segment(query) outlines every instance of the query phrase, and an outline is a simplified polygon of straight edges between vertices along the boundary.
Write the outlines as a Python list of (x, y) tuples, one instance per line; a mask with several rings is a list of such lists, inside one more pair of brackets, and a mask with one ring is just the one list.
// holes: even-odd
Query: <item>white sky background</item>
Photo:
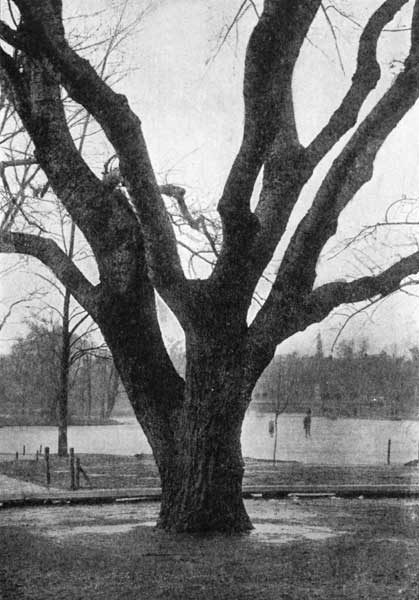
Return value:
[[(128, 41), (125, 47), (126, 63), (132, 67), (131, 72), (118, 86), (127, 96), (141, 120), (153, 163), (162, 180), (169, 171), (168, 179), (187, 188), (190, 202), (201, 202), (204, 206), (216, 204), (240, 141), (242, 129), (242, 99), (241, 95), (244, 49), (255, 19), (250, 9), (213, 62), (207, 63), (214, 55), (223, 26), (230, 22), (242, 0), (160, 0), (142, 23), (136, 36)], [(314, 24), (300, 57), (294, 79), (297, 122), (302, 142), (306, 144), (327, 120), (350, 84), (360, 30), (332, 12), (328, 12), (336, 25), (345, 73), (341, 69), (331, 33), (321, 13)], [(419, 196), (419, 104), (408, 115), (387, 140), (377, 159), (373, 180), (365, 186), (342, 214), (338, 236), (341, 240), (357, 233), (362, 226), (381, 219), (389, 203), (402, 196)], [(345, 332), (346, 337), (368, 337), (371, 350), (398, 345), (400, 350), (419, 342), (419, 299), (397, 294), (382, 305), (375, 314), (373, 323), (366, 323), (364, 316), (353, 320)], [(392, 68), (389, 61), (402, 58), (408, 46), (408, 32), (383, 34), (380, 50), (383, 72), (382, 84), (366, 103), (368, 107), (387, 88), (397, 70), (397, 64)], [(319, 282), (359, 275), (353, 265), (354, 258), (347, 253), (333, 260), (323, 257), (318, 270)], [(383, 0), (336, 0), (335, 4), (362, 22)], [(320, 328), (316, 325), (282, 345), (281, 351), (299, 350), (303, 352), (313, 351), (315, 335)], [(22, 309), (15, 312), (12, 322), (0, 334), (0, 350), (7, 351), (10, 339), (23, 332), (21, 321), (28, 312)], [(2, 298), (15, 298), (34, 281), (23, 274), (3, 283)], [(117, 6), (118, 2), (94, 0), (75, 2), (63, 1), (71, 12), (91, 13), (106, 6)], [(294, 214), (294, 224), (311, 200), (326, 166), (320, 166), (317, 175), (307, 188)], [(320, 326), (326, 352), (340, 320), (330, 318)], [(107, 154), (103, 147), (89, 145), (89, 160), (100, 172)], [(407, 7), (391, 25), (396, 28), (407, 24), (411, 6)], [(132, 0), (131, 10), (132, 17), (144, 3)], [(106, 26), (107, 14), (98, 16), (99, 26)], [(379, 248), (387, 261), (392, 260), (388, 252)], [(170, 336), (177, 336), (176, 329), (171, 327)], [(36, 261), (31, 261), (31, 269), (37, 269)], [(336, 245), (336, 239), (328, 247)]]

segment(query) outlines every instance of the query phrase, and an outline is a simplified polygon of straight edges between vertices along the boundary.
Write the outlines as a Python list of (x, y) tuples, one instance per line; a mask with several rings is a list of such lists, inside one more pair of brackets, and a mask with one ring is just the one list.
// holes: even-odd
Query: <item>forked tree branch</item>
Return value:
[(336, 230), (340, 213), (363, 185), (371, 178), (376, 155), (390, 133), (415, 103), (419, 95), (419, 0), (415, 1), (412, 23), (411, 49), (404, 65), (404, 71), (398, 75), (393, 84), (364, 120), (334, 162), (322, 183), (311, 207), (301, 221), (290, 241), (271, 291), (264, 305), (255, 318), (248, 331), (250, 372), (258, 376), (263, 366), (273, 355), (276, 345), (297, 331), (301, 331), (311, 324), (324, 318), (336, 306), (342, 303), (356, 302), (382, 294), (387, 294), (397, 289), (403, 277), (418, 271), (419, 257), (417, 253), (400, 261), (380, 275), (362, 278), (351, 283), (333, 283), (314, 292), (312, 290), (316, 274), (316, 266), (321, 250)]
[[(91, 219), (86, 219), (86, 211), (102, 216), (99, 222), (106, 225), (104, 191), (103, 185), (89, 168), (76, 148), (67, 124), (64, 108), (61, 101), (60, 88), (57, 78), (51, 71), (28, 59), (19, 71), (14, 60), (0, 48), (0, 71), (2, 82), (35, 146), (34, 158), (44, 170), (55, 193), (60, 198), (75, 222), (84, 233), (92, 248), (102, 236), (105, 230), (98, 231), (97, 226), (89, 227)], [(84, 202), (87, 196), (91, 202)], [(73, 185), (71, 181), (77, 181), (77, 185)]]
[[(320, 0), (265, 0), (263, 12), (253, 32), (247, 49), (244, 84), (245, 117), (243, 139), (219, 203), (224, 235), (221, 253), (210, 281), (186, 285), (177, 250), (175, 236), (150, 161), (139, 121), (123, 96), (114, 93), (88, 63), (70, 48), (64, 37), (60, 2), (24, 0), (14, 0), (23, 15), (22, 26), (14, 33), (16, 46), (30, 58), (29, 63), (43, 63), (45, 77), (59, 76), (69, 95), (83, 106), (99, 123), (117, 152), (122, 175), (141, 224), (147, 263), (153, 284), (171, 307), (190, 290), (209, 291), (207, 298), (213, 310), (205, 324), (214, 325), (214, 314), (235, 326), (233, 311), (243, 319), (236, 331), (246, 331), (245, 313), (254, 289), (252, 278), (257, 280), (278, 243), (302, 188), (317, 163), (356, 121), (361, 107), (380, 76), (376, 58), (377, 43), (382, 30), (404, 4), (406, 0), (385, 0), (369, 21), (360, 41), (357, 66), (352, 85), (341, 106), (306, 151), (300, 146), (295, 124), (292, 90), (294, 68), (306, 35), (320, 6)], [(249, 347), (259, 350), (264, 362), (281, 340), (326, 314), (332, 302), (356, 302), (363, 298), (391, 292), (399, 284), (407, 269), (417, 269), (418, 256), (412, 254), (378, 276), (366, 277), (351, 283), (334, 283), (312, 291), (320, 251), (336, 230), (338, 217), (343, 209), (372, 174), (375, 157), (389, 134), (415, 102), (419, 94), (418, 33), (419, 0), (414, 9), (411, 50), (403, 71), (366, 118), (330, 168), (309, 210), (298, 227), (288, 247), (270, 295), (248, 331)], [(10, 56), (2, 53), (0, 59), (17, 97), (21, 113), (28, 116), (29, 130), (36, 138), (29, 82)], [(255, 215), (251, 213), (250, 202), (255, 183), (263, 165), (265, 169), (262, 195)], [(116, 209), (100, 220), (97, 211), (89, 221), (100, 229), (103, 223), (127, 223)], [(65, 156), (61, 154), (54, 166), (57, 178), (65, 166)], [(48, 125), (56, 125), (42, 115), (42, 106), (36, 106), (41, 112), (40, 124), (48, 134)], [(55, 149), (52, 142), (46, 151), (38, 138), (37, 150), (40, 155)], [(133, 230), (127, 226), (120, 238), (131, 241)], [(31, 75), (42, 77), (36, 69), (28, 70)], [(52, 92), (58, 102), (56, 81)], [(3, 39), (13, 39), (7, 29)], [(93, 203), (101, 198), (93, 196)], [(73, 196), (72, 202), (81, 201)]]
[(158, 187), (142, 132), (140, 121), (130, 108), (126, 98), (114, 92), (95, 71), (88, 61), (80, 57), (69, 45), (65, 39), (60, 5), (49, 0), (42, 3), (23, 0), (15, 0), (23, 18), (24, 51), (31, 57), (39, 59), (46, 56), (60, 75), (61, 81), (70, 96), (87, 110), (99, 123), (118, 155), (121, 172), (140, 220), (144, 239), (147, 261), (151, 278), (159, 291), (170, 303), (174, 294), (179, 299), (182, 295), (177, 288), (186, 281), (183, 272), (177, 250), (175, 236)]
[(314, 169), (319, 162), (350, 128), (354, 126), (358, 118), (360, 109), (371, 90), (375, 87), (380, 77), (380, 68), (376, 57), (378, 40), (386, 24), (391, 21), (407, 0), (386, 0), (370, 18), (361, 36), (358, 49), (357, 67), (352, 79), (352, 84), (339, 107), (332, 116), (327, 124), (306, 149), (288, 147), (281, 151), (281, 147), (273, 147), (273, 151), (264, 166), (263, 186), (255, 213), (259, 219), (260, 227), (252, 252), (253, 278), (253, 286), (271, 258), (287, 226), (291, 212), (299, 198), (302, 188), (312, 175)]
[(362, 32), (359, 43), (356, 70), (352, 78), (352, 84), (338, 108), (333, 114), (327, 124), (307, 147), (306, 154), (309, 164), (316, 165), (329, 151), (349, 129), (355, 125), (361, 108), (369, 93), (374, 89), (380, 78), (381, 71), (377, 58), (377, 47), (380, 36), (384, 28), (409, 0), (386, 0), (373, 14)]
[(245, 118), (242, 143), (228, 177), (218, 207), (221, 216), (223, 231), (223, 247), (213, 275), (213, 280), (231, 281), (234, 287), (240, 277), (243, 283), (243, 266), (247, 264), (250, 250), (259, 226), (257, 218), (251, 213), (250, 202), (257, 176), (263, 164), (273, 150), (272, 146), (275, 140), (274, 154), (277, 158), (279, 151), (294, 153), (300, 146), (296, 129), (291, 84), (295, 64), (306, 35), (320, 5), (321, 1), (265, 0), (263, 12), (249, 40), (245, 64), (244, 87)]
[(389, 134), (415, 103), (419, 95), (419, 64), (399, 75), (395, 84), (386, 94), (365, 120), (338, 158), (334, 162), (329, 172), (326, 176), (316, 196), (312, 206), (298, 227), (284, 257), (279, 276), (285, 278), (292, 273), (300, 275), (308, 288), (314, 282), (318, 257), (326, 242), (336, 233), (339, 215), (360, 189), (372, 178), (375, 157)]
[[(52, 251), (51, 242), (39, 241), (37, 237), (5, 239), (0, 251), (33, 254), (44, 259), (76, 299), (99, 324), (105, 335), (121, 348), (119, 323), (129, 323), (124, 333), (132, 342), (124, 341), (136, 358), (129, 364), (121, 358), (118, 367), (124, 374), (126, 385), (132, 383), (131, 374), (139, 378), (135, 409), (146, 431), (152, 421), (168, 430), (171, 411), (180, 406), (183, 396), (183, 383), (170, 363), (157, 322), (153, 289), (146, 263), (143, 233), (147, 228), (148, 209), (153, 213), (155, 196), (146, 196), (155, 183), (142, 180), (150, 174), (136, 159), (141, 149), (132, 147), (138, 140), (139, 127), (124, 98), (112, 92), (88, 63), (75, 54), (64, 39), (60, 2), (56, 0), (16, 1), (22, 16), (18, 31), (20, 51), (12, 57), (0, 49), (0, 71), (2, 82), (35, 146), (35, 155), (46, 174), (52, 189), (85, 236), (95, 255), (101, 282), (99, 287), (87, 286), (72, 263), (61, 263), (59, 253)], [(124, 178), (132, 189), (144, 183), (144, 205), (139, 205), (137, 198), (131, 193), (131, 205), (123, 193), (103, 182), (88, 168), (69, 133), (62, 101), (61, 86), (67, 86), (74, 96), (100, 124), (119, 150), (120, 165), (136, 166), (130, 181), (124, 172)], [(161, 271), (171, 270), (162, 256)], [(93, 299), (86, 294), (94, 290)], [(163, 243), (162, 255), (167, 250)]]
[(147, 277), (146, 269), (142, 266), (145, 260), (140, 224), (126, 198), (120, 191), (110, 188), (95, 175), (86, 163), (75, 145), (67, 124), (56, 74), (47, 63), (32, 58), (23, 60), (21, 71), (17, 71), (13, 61), (8, 57), (0, 67), (0, 71), (5, 81), (21, 119), (35, 146), (35, 156), (44, 171), (53, 190), (86, 238), (96, 257), (100, 274), (109, 269), (110, 264), (120, 266), (112, 282), (114, 289), (118, 286), (123, 289), (128, 285), (139, 285), (138, 276)]
[(398, 75), (393, 84), (367, 116), (331, 166), (320, 187), (311, 207), (301, 221), (296, 230), (285, 253), (274, 287), (279, 288), (284, 285), (289, 285), (290, 279), (296, 279), (301, 283), (300, 291), (306, 294), (310, 291), (315, 279), (317, 262), (321, 251), (325, 244), (336, 231), (339, 215), (362, 186), (372, 178), (374, 162), (378, 152), (391, 132), (416, 102), (419, 96), (419, 47), (413, 36), (411, 49), (405, 63), (404, 71)]

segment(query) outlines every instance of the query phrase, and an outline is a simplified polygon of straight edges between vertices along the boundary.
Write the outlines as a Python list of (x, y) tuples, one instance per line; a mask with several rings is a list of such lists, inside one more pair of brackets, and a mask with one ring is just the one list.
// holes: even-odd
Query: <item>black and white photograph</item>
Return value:
[(0, 0), (0, 600), (419, 600), (419, 0)]

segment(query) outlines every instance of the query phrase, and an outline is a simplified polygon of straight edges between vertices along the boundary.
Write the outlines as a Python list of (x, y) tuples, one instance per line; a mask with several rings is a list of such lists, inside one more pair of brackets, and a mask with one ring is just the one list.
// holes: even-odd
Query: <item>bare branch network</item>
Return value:
[[(249, 41), (244, 82), (245, 117), (243, 140), (219, 203), (223, 233), (221, 249), (217, 247), (204, 218), (191, 216), (181, 189), (169, 184), (158, 187), (148, 155), (140, 124), (124, 98), (115, 93), (66, 42), (59, 9), (50, 2), (39, 8), (38, 3), (16, 2), (22, 18), (15, 30), (3, 22), (0, 27), (1, 39), (16, 49), (13, 55), (1, 50), (3, 89), (7, 92), (34, 144), (35, 158), (21, 160), (20, 164), (40, 163), (50, 184), (84, 234), (96, 255), (105, 240), (117, 239), (109, 233), (113, 222), (123, 221), (114, 212), (126, 212), (125, 220), (143, 245), (149, 279), (177, 315), (185, 329), (202, 296), (227, 298), (224, 315), (231, 310), (228, 305), (246, 305), (285, 231), (290, 213), (317, 164), (357, 122), (359, 111), (381, 76), (376, 54), (380, 34), (408, 0), (384, 1), (363, 29), (359, 43), (357, 64), (348, 93), (325, 127), (305, 149), (300, 143), (295, 125), (291, 80), (299, 52), (321, 3), (303, 3), (299, 6), (268, 0)], [(249, 328), (248, 343), (266, 346), (269, 340), (269, 354), (286, 336), (324, 317), (340, 303), (364, 300), (394, 289), (417, 265), (417, 254), (376, 278), (366, 278), (349, 283), (333, 283), (313, 291), (317, 260), (324, 245), (335, 232), (340, 212), (372, 175), (375, 157), (390, 132), (415, 103), (418, 93), (416, 6), (412, 25), (411, 48), (403, 70), (383, 97), (362, 121), (332, 165), (311, 206), (294, 233), (266, 302)], [(75, 149), (59, 96), (60, 86), (98, 122), (115, 149), (130, 201), (106, 179), (99, 181)], [(174, 231), (161, 194), (173, 197), (186, 224), (204, 234), (217, 260), (211, 277), (197, 288), (194, 281), (186, 280), (179, 258)], [(3, 239), (2, 252), (26, 252), (41, 259), (61, 281), (66, 272), (65, 283), (90, 312), (100, 296), (102, 285), (95, 290), (75, 268), (63, 267), (63, 258), (52, 243), (14, 237), (11, 233)], [(250, 200), (257, 176), (264, 166), (263, 185), (255, 212), (250, 211)], [(49, 70), (38, 65), (45, 60), (52, 66)], [(10, 163), (4, 162), (1, 169), (2, 178)], [(299, 318), (289, 320), (290, 307)], [(54, 121), (54, 137), (48, 125)]]

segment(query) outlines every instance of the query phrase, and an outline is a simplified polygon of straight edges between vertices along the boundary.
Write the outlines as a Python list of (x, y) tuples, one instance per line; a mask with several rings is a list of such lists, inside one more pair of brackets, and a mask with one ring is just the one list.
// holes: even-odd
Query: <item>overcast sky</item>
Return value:
[[(129, 97), (131, 104), (141, 118), (152, 161), (160, 177), (186, 186), (191, 202), (215, 205), (239, 144), (242, 130), (242, 100), (241, 93), (244, 49), (256, 16), (249, 10), (219, 53), (215, 56), (223, 29), (230, 21), (242, 0), (160, 0), (142, 21), (136, 35), (126, 42), (124, 60), (132, 70), (118, 86)], [(418, 196), (419, 160), (419, 105), (409, 114), (389, 138), (377, 159), (373, 180), (365, 186), (342, 214), (338, 236), (329, 247), (318, 268), (319, 282), (356, 276), (358, 265), (355, 257), (347, 253), (331, 260), (331, 250), (339, 241), (357, 233), (361, 227), (381, 219), (389, 203), (402, 196), (413, 197)], [(307, 143), (327, 120), (350, 84), (360, 29), (331, 10), (330, 15), (335, 24), (342, 66), (330, 31), (321, 13), (314, 24), (300, 56), (294, 79), (297, 123), (302, 142)], [(397, 345), (401, 348), (419, 342), (419, 300), (398, 294), (376, 311), (373, 323), (366, 322), (364, 317), (351, 321), (346, 334), (369, 337), (371, 348)], [(383, 34), (379, 50), (384, 74), (382, 82), (366, 104), (372, 105), (395, 76), (399, 62), (408, 47), (408, 32), (392, 32)], [(348, 11), (356, 22), (365, 23), (368, 14), (381, 4), (380, 0), (339, 0), (334, 4)], [(312, 351), (318, 327), (314, 326), (307, 332), (296, 336), (282, 347), (284, 352), (293, 349)], [(318, 170), (311, 184), (307, 187), (292, 217), (295, 224), (308, 205), (327, 165), (327, 161)], [(69, 14), (77, 10), (87, 13), (103, 9), (104, 0), (86, 0), (76, 3), (63, 0)], [(9, 339), (22, 329), (19, 325), (25, 311), (19, 310), (12, 323), (0, 333), (0, 349), (7, 349)], [(27, 277), (20, 276), (3, 284), (3, 297), (9, 299), (29, 286)], [(89, 157), (92, 164), (100, 170), (109, 149), (90, 146)], [(320, 328), (327, 345), (334, 337), (338, 321), (329, 319)], [(411, 8), (407, 6), (392, 24), (391, 29), (402, 29), (407, 23)], [(96, 20), (102, 29), (111, 21), (110, 13), (99, 13)], [(128, 18), (132, 18), (146, 3), (132, 0)], [(381, 259), (392, 260), (387, 248)], [(108, 1), (109, 8), (115, 8), (119, 3)]]

